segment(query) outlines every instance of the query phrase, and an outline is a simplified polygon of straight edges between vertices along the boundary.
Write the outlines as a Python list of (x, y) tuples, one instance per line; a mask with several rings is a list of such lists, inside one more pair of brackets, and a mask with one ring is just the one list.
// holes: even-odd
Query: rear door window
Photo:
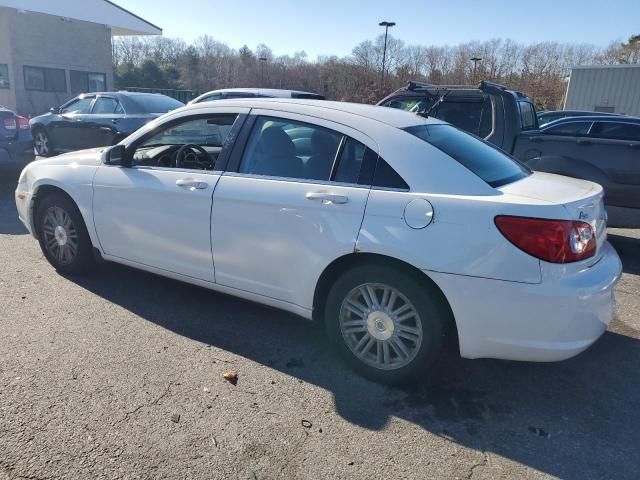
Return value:
[(259, 116), (256, 121), (251, 132), (239, 169), (240, 173), (302, 179), (329, 181), (338, 150), (344, 135), (320, 126), (287, 119), (264, 116)]
[(110, 114), (115, 113), (116, 109), (118, 106), (118, 102), (116, 99), (109, 97), (98, 97), (93, 105), (92, 114)]
[(604, 122), (596, 122), (593, 127), (590, 135), (598, 138), (615, 139), (640, 141), (640, 125), (626, 123)]
[(491, 186), (498, 187), (528, 176), (530, 172), (525, 166), (495, 147), (450, 125), (419, 125), (406, 128), (405, 130), (439, 149), (463, 165)]
[(544, 129), (543, 133), (552, 135), (571, 136), (587, 136), (592, 125), (592, 122), (586, 121), (575, 121), (552, 126)]

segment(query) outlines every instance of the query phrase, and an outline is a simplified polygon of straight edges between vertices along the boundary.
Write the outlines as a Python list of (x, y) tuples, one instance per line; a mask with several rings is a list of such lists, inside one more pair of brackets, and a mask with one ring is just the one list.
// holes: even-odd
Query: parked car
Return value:
[[(606, 132), (599, 133), (597, 128), (590, 132), (591, 139), (578, 138), (573, 130), (562, 128), (551, 128), (557, 122), (547, 124), (544, 129), (539, 129), (536, 111), (532, 101), (521, 93), (509, 90), (503, 86), (483, 81), (477, 87), (441, 86), (412, 82), (405, 88), (395, 92), (381, 101), (379, 105), (403, 109), (422, 115), (442, 119), (499, 147), (536, 170), (548, 171), (602, 183), (606, 192), (605, 200), (610, 216), (610, 225), (621, 227), (640, 227), (640, 202), (638, 172), (640, 150), (633, 138), (617, 139), (610, 138)], [(578, 129), (583, 131), (593, 123), (593, 117), (587, 117)], [(617, 121), (627, 117), (632, 124), (634, 117), (614, 116), (605, 117)], [(573, 122), (568, 118), (562, 121)], [(602, 168), (608, 172), (598, 171)], [(604, 168), (605, 163), (611, 166)]]
[(210, 91), (199, 96), (189, 102), (191, 104), (217, 100), (241, 98), (291, 98), (304, 99), (325, 100), (324, 96), (316, 93), (300, 91), (280, 89), (252, 88), (229, 88)]
[(538, 112), (537, 114), (539, 126), (543, 127), (542, 126), (546, 124), (559, 119), (568, 117), (591, 116), (597, 115), (600, 116), (619, 116), (618, 114), (612, 113), (605, 113), (589, 111), (569, 110), (557, 110), (555, 111), (550, 111)]
[(34, 159), (33, 148), (33, 141), (29, 125), (29, 120), (4, 107), (0, 106), (0, 166), (5, 165), (24, 164)]
[(30, 122), (33, 134), (36, 154), (45, 157), (59, 153), (115, 144), (147, 123), (161, 115), (185, 104), (167, 96), (158, 94), (123, 92), (97, 92), (79, 95), (59, 107), (52, 108), (49, 113), (35, 117)]
[(538, 132), (534, 132), (519, 140), (515, 146), (514, 155), (524, 160), (529, 167), (539, 171), (556, 173), (599, 183), (604, 187), (605, 197), (610, 225), (624, 227), (640, 227), (640, 118), (621, 116), (584, 116), (563, 118), (547, 124)]
[(523, 131), (534, 130), (538, 128), (535, 108), (530, 98), (520, 92), (509, 90), (504, 86), (483, 80), (476, 86), (436, 85), (414, 81), (410, 81), (407, 87), (399, 89), (380, 101), (378, 105), (404, 110), (421, 115), (440, 119), (482, 138), (510, 153), (517, 136)]
[(377, 381), (395, 383), (417, 379), (433, 366), (442, 352), (452, 348), (466, 358), (484, 357), (547, 362), (564, 359), (583, 351), (604, 332), (615, 311), (614, 288), (621, 274), (621, 262), (607, 241), (602, 187), (591, 182), (531, 171), (500, 150), (444, 122), (390, 109), (356, 104), (302, 100), (248, 99), (190, 105), (147, 125), (112, 148), (86, 150), (30, 163), (20, 175), (15, 198), (20, 219), (38, 240), (46, 258), (59, 272), (76, 273), (91, 269), (99, 257), (292, 312), (325, 323), (327, 333), (345, 359), (362, 374)]

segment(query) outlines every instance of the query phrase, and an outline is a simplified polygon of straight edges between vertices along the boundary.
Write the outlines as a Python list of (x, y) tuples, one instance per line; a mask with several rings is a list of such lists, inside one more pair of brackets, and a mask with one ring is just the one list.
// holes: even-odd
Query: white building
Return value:
[(107, 0), (0, 0), (0, 104), (25, 115), (35, 115), (43, 113), (51, 107), (60, 105), (73, 96), (84, 92), (114, 90), (111, 36), (124, 35), (160, 35), (163, 31), (153, 24)]
[(574, 67), (571, 73), (564, 105), (564, 110), (581, 110), (624, 114), (629, 115), (640, 116), (640, 64), (632, 65), (598, 65)]

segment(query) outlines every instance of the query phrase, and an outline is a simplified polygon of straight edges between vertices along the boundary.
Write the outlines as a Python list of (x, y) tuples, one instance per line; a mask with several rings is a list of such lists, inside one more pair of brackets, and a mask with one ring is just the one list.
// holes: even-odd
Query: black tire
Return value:
[[(422, 281), (409, 272), (389, 266), (375, 265), (353, 267), (337, 279), (328, 294), (325, 311), (326, 331), (331, 341), (349, 365), (363, 376), (376, 382), (395, 385), (404, 384), (414, 381), (425, 381), (430, 384), (437, 376), (435, 370), (442, 353), (448, 345), (447, 338), (453, 322), (450, 311), (435, 286), (429, 285), (428, 280)], [(421, 342), (409, 342), (414, 356), (407, 364), (388, 369), (376, 368), (357, 357), (348, 344), (349, 334), (343, 335), (340, 317), (345, 299), (362, 284), (375, 284), (388, 286), (396, 290), (410, 301), (418, 315), (412, 320), (415, 326), (420, 322), (422, 337)], [(361, 328), (368, 328), (366, 320)], [(352, 337), (358, 340), (367, 334), (362, 333), (362, 337)], [(378, 340), (374, 338), (376, 350)], [(367, 357), (374, 354), (370, 350)]]
[(34, 150), (36, 155), (43, 157), (49, 157), (55, 155), (55, 152), (50, 137), (45, 129), (41, 127), (39, 127), (32, 132), (33, 134)]
[[(65, 194), (57, 192), (47, 193), (38, 203), (35, 220), (37, 235), (43, 253), (51, 265), (59, 272), (73, 274), (85, 273), (95, 268), (96, 260), (94, 255), (93, 246), (81, 214), (74, 202)], [(71, 244), (71, 240), (74, 239), (75, 253), (71, 256), (66, 256), (62, 259), (55, 253), (60, 251), (60, 244), (51, 246), (51, 239), (56, 235), (51, 233), (51, 220), (45, 219), (50, 212), (55, 218), (56, 208), (68, 215), (69, 219), (68, 227), (63, 227), (64, 232), (64, 242)], [(48, 241), (50, 246), (46, 246)]]

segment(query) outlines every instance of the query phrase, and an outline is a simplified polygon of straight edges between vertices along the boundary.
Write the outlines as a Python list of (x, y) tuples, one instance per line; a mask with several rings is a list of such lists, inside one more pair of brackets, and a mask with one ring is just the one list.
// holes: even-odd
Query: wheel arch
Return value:
[(337, 258), (324, 269), (316, 283), (313, 299), (312, 319), (316, 322), (323, 322), (326, 299), (332, 285), (341, 274), (350, 269), (358, 266), (375, 264), (404, 271), (408, 273), (416, 280), (432, 291), (440, 300), (442, 305), (446, 310), (447, 317), (452, 323), (450, 328), (455, 346), (459, 349), (458, 327), (450, 303), (440, 288), (425, 272), (402, 260), (386, 255), (375, 253), (351, 253)]
[(34, 189), (30, 207), (30, 222), (34, 236), (40, 235), (35, 221), (35, 217), (39, 207), (40, 202), (50, 193), (58, 193), (67, 197), (78, 209), (78, 204), (68, 192), (59, 186), (52, 183), (42, 183), (35, 187)]

